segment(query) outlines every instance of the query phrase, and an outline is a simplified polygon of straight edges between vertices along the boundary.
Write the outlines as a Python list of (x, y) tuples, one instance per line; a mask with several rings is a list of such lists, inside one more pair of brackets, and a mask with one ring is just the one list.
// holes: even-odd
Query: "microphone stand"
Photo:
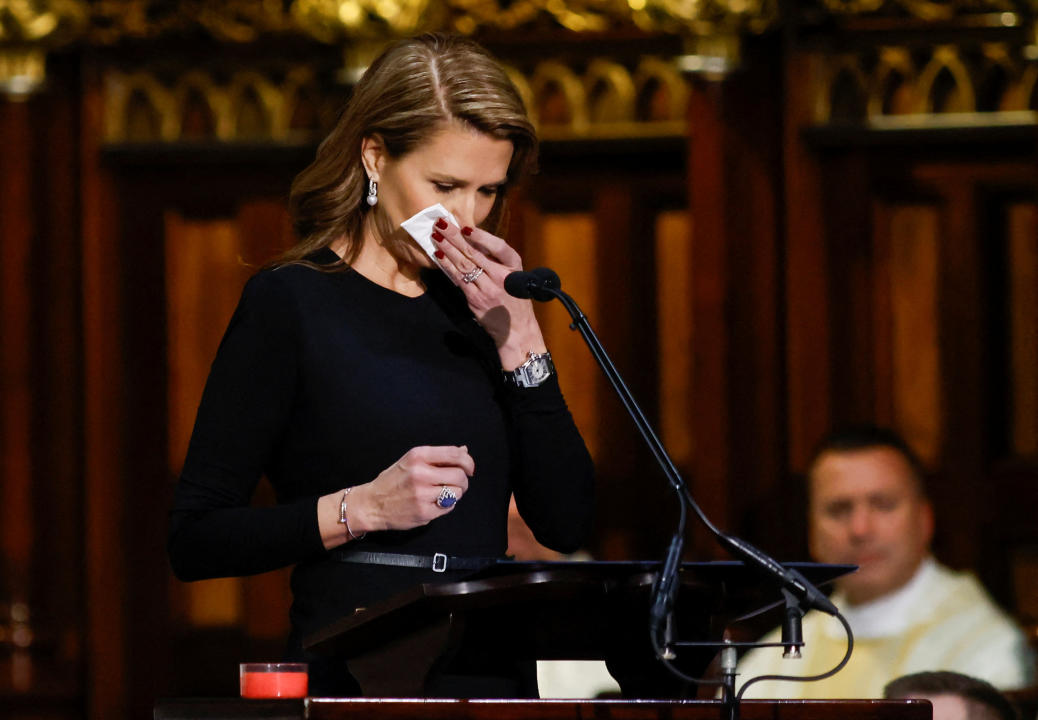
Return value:
[(670, 637), (664, 637), (660, 644), (661, 634), (670, 635), (672, 628), (669, 619), (679, 584), (678, 577), (687, 521), (687, 507), (691, 506), (711, 530), (716, 530), (694, 501), (680, 473), (593, 330), (585, 314), (569, 295), (546, 281), (539, 287), (560, 301), (572, 318), (570, 327), (580, 333), (596, 361), (600, 366), (671, 485), (679, 497), (679, 518), (677, 530), (673, 536), (662, 568), (654, 585), (654, 596), (650, 617), (651, 637), (658, 656), (669, 660), (675, 657), (669, 646)]
[[(670, 484), (679, 496), (679, 523), (654, 586), (654, 594), (650, 614), (650, 637), (658, 658), (673, 672), (685, 676), (668, 662), (676, 657), (670, 646), (672, 627), (672, 610), (679, 584), (678, 579), (687, 515), (686, 507), (691, 507), (699, 519), (727, 550), (780, 582), (788, 605), (793, 597), (801, 607), (813, 607), (838, 616), (838, 609), (799, 572), (784, 567), (765, 553), (744, 540), (728, 535), (715, 526), (696, 503), (686, 483), (590, 325), (588, 319), (575, 301), (561, 289), (557, 274), (545, 267), (528, 272), (513, 272), (504, 284), (511, 294), (543, 301), (557, 298), (573, 319), (570, 328), (579, 332), (629, 414)], [(738, 717), (739, 696), (734, 691), (734, 656), (725, 643), (719, 645), (729, 651), (725, 657), (724, 703), (729, 719)], [(803, 645), (799, 629), (799, 614), (788, 613), (787, 623), (792, 625), (794, 638), (784, 638), (788, 652)], [(847, 656), (837, 670), (849, 659), (850, 645)]]

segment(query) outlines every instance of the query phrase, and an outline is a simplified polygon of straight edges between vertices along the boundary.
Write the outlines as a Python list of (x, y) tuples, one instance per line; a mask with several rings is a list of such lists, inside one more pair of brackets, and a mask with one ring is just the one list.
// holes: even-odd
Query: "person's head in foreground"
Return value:
[(910, 580), (928, 554), (934, 528), (933, 511), (924, 491), (921, 464), (904, 440), (891, 430), (872, 426), (858, 426), (834, 431), (821, 442), (808, 468), (809, 518), (809, 544), (812, 557), (819, 562), (858, 565), (860, 570), (839, 580), (839, 587), (852, 605), (870, 602), (902, 587)]
[(982, 680), (958, 673), (945, 671), (924, 672), (903, 676), (890, 682), (884, 689), (884, 697), (888, 699), (927, 699), (933, 706), (933, 720), (1018, 720), (1018, 714), (1009, 700), (990, 684)]

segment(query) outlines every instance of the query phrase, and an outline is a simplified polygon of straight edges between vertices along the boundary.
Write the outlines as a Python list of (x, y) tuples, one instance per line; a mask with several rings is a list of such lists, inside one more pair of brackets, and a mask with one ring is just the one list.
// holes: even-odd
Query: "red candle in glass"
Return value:
[(306, 663), (241, 663), (240, 668), (240, 690), (242, 698), (302, 698), (307, 696), (308, 688), (308, 669)]

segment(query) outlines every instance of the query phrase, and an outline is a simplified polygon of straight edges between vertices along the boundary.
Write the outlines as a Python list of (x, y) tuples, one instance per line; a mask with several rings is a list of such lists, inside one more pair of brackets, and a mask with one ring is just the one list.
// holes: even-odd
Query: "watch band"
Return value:
[(555, 369), (549, 352), (535, 353), (531, 351), (524, 362), (512, 371), (505, 371), (505, 382), (513, 387), (524, 388), (530, 388), (539, 386), (555, 373)]

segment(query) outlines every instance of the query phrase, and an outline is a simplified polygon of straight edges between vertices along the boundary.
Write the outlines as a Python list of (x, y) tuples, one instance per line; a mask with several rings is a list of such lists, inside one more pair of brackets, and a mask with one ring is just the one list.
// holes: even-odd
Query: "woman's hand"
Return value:
[(521, 260), (517, 252), (502, 239), (478, 228), (458, 228), (442, 219), (435, 226), (432, 237), (438, 249), (438, 257), (446, 272), (462, 290), (474, 315), (496, 343), (504, 370), (511, 370), (524, 362), (530, 352), (542, 353), (546, 351), (545, 343), (534, 313), (531, 301), (512, 297), (504, 290), (504, 279), (509, 273), (522, 269)]
[[(444, 488), (451, 490), (460, 503), (475, 470), (473, 459), (465, 446), (422, 446), (411, 449), (398, 461), (378, 475), (373, 481), (354, 487), (347, 499), (347, 516), (350, 531), (358, 537), (367, 532), (386, 530), (405, 530), (421, 526), (452, 511), (454, 505), (443, 507), (437, 504), (437, 499)], [(330, 549), (349, 539), (346, 527), (338, 522), (342, 491), (321, 497), (318, 502), (318, 522), (325, 548)]]

